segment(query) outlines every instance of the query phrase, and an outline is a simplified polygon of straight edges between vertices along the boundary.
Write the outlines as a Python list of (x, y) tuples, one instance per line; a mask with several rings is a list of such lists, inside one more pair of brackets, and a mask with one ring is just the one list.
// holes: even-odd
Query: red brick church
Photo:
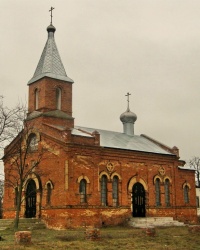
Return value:
[[(177, 220), (188, 222), (195, 222), (197, 218), (194, 171), (183, 169), (185, 162), (179, 159), (179, 151), (177, 147), (171, 148), (145, 135), (134, 135), (134, 126), (137, 116), (130, 110), (128, 101), (127, 109), (120, 117), (122, 124), (122, 132), (109, 131), (95, 128), (77, 126), (72, 115), (72, 92), (73, 80), (68, 77), (63, 65), (54, 39), (55, 28), (52, 24), (47, 27), (48, 38), (35, 72), (28, 84), (29, 94), (28, 112), (26, 124), (33, 127), (29, 133), (30, 141), (30, 146), (27, 159), (27, 166), (31, 166), (41, 147), (45, 145), (46, 155), (26, 178), (23, 187), (23, 197), (20, 217), (34, 217), (43, 219), (49, 227), (58, 228), (69, 228), (93, 225), (97, 226), (106, 225), (120, 225), (132, 217), (172, 217)], [(16, 209), (16, 192), (18, 186), (5, 186), (3, 209), (3, 218), (14, 218)], [(17, 175), (12, 167), (13, 162), (6, 157), (15, 145), (17, 138), (4, 150), (5, 180)]]

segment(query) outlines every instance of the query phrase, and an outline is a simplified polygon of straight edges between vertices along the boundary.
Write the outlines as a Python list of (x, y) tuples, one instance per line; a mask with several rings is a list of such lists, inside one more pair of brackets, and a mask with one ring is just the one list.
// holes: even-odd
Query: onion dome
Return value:
[(126, 109), (128, 110), (120, 115), (120, 119), (122, 122), (123, 123), (132, 123), (134, 124), (137, 119), (137, 115), (134, 113), (129, 110), (131, 109)]
[(137, 115), (134, 113), (130, 111), (129, 104), (129, 96), (132, 94), (128, 93), (127, 94), (127, 110), (125, 112), (120, 115), (120, 119), (123, 124), (123, 132), (128, 135), (133, 136), (134, 134), (134, 124), (137, 119)]
[(47, 28), (47, 32), (50, 33), (48, 32), (53, 32), (53, 34), (56, 30), (56, 29), (51, 23)]

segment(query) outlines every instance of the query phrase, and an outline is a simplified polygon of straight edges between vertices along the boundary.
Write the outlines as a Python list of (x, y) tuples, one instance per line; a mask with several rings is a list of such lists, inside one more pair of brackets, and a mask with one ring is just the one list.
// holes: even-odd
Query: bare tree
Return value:
[(193, 157), (193, 158), (189, 160), (189, 166), (193, 169), (195, 170), (196, 179), (197, 185), (197, 187), (200, 187), (200, 157), (196, 157), (197, 156)]
[(34, 173), (41, 176), (41, 170), (39, 170), (38, 166), (42, 159), (44, 155), (45, 149), (43, 145), (39, 141), (35, 133), (35, 130), (33, 124), (31, 125), (25, 121), (24, 126), (22, 130), (12, 142), (7, 148), (6, 146), (4, 157), (3, 156), (5, 167), (6, 165), (5, 172), (5, 185), (12, 186), (16, 191), (17, 189), (16, 196), (16, 215), (14, 225), (15, 230), (18, 228), (21, 205), (23, 201), (22, 191), (27, 180), (30, 175)]
[(14, 108), (9, 108), (5, 106), (3, 100), (3, 96), (0, 96), (0, 146), (1, 148), (7, 143), (14, 139), (17, 134), (21, 131), (23, 126), (23, 122), (26, 117), (26, 115), (27, 111), (25, 106), (21, 104), (17, 104)]
[(4, 186), (4, 180), (0, 180), (0, 218), (2, 218), (2, 204), (3, 200)]
[[(0, 96), (0, 146), (1, 150), (7, 143), (11, 142), (6, 148), (5, 146), (3, 159), (5, 167), (5, 186), (12, 186), (16, 193), (16, 213), (14, 227), (16, 229), (18, 228), (21, 205), (23, 201), (22, 191), (29, 175), (35, 173), (39, 174), (37, 167), (41, 161), (44, 152), (42, 144), (39, 145), (38, 140), (34, 133), (32, 133), (34, 125), (30, 125), (26, 120), (27, 110), (26, 106), (19, 104), (14, 107), (16, 108), (9, 108), (4, 105), (3, 98), (4, 97)], [(30, 162), (30, 158), (32, 159)]]
[[(19, 104), (18, 104), (13, 108), (8, 108), (8, 107), (4, 105), (4, 100), (3, 96), (0, 96), (0, 150), (2, 155), (4, 146), (13, 140), (20, 131), (22, 131), (23, 127), (23, 123), (26, 117), (27, 110), (25, 105)], [(4, 181), (2, 178), (0, 181), (0, 198), (1, 204), (2, 206), (3, 193), (3, 189)], [(0, 175), (3, 177), (3, 174)]]

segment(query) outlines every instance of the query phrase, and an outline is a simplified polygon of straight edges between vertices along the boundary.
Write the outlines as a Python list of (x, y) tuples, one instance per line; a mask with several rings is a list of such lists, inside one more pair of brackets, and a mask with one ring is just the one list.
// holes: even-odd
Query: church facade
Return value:
[[(123, 127), (123, 133), (77, 126), (72, 115), (72, 92), (73, 80), (67, 76), (54, 39), (55, 28), (52, 24), (47, 27), (48, 38), (35, 72), (28, 84), (29, 94), (28, 112), (26, 123), (31, 129), (28, 134), (30, 145), (26, 160), (28, 168), (34, 161), (41, 149), (45, 147), (45, 156), (27, 176), (23, 184), (23, 196), (20, 214), (21, 217), (34, 217), (43, 219), (49, 228), (71, 228), (85, 226), (120, 225), (126, 222), (132, 217), (172, 217), (177, 220), (193, 223), (197, 220), (197, 215), (194, 171), (183, 169), (185, 162), (180, 160), (178, 147), (171, 148), (145, 135), (134, 135), (134, 126), (137, 116), (129, 109), (129, 101), (127, 109), (120, 117)], [(16, 195), (18, 188), (17, 183), (15, 186), (5, 185), (3, 209), (3, 218), (14, 218), (16, 211)], [(6, 181), (13, 177), (18, 178), (8, 154), (16, 145), (17, 138), (5, 149), (4, 164)]]

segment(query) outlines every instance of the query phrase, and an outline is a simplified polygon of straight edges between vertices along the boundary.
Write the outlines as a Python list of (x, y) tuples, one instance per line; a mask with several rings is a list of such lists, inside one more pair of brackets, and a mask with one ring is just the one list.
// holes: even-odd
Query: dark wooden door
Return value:
[(138, 182), (133, 185), (132, 192), (132, 197), (133, 213), (133, 217), (145, 217), (145, 192), (144, 188), (142, 184)]
[(32, 218), (36, 216), (36, 185), (34, 180), (30, 180), (27, 186), (26, 195), (26, 209), (25, 214), (26, 218)]

